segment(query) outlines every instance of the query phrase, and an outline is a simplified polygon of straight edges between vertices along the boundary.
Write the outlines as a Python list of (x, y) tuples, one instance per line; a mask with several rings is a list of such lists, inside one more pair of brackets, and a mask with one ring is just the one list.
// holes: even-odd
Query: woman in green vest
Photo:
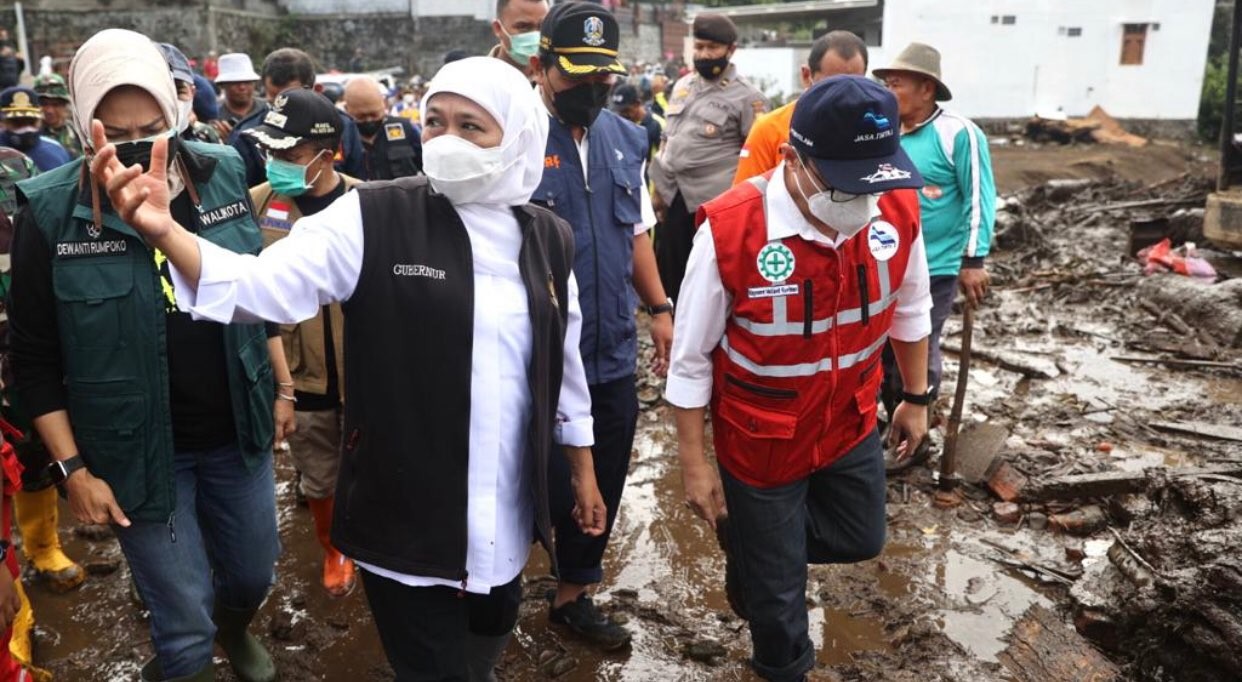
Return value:
[[(176, 309), (174, 286), (164, 254), (152, 249), (113, 210), (82, 159), (20, 184), (9, 309), (16, 389), (54, 460), (49, 473), (66, 492), (75, 517), (85, 523), (112, 523), (150, 618), (155, 657), (142, 668), (143, 680), (212, 680), (213, 640), (222, 646), (240, 680), (275, 680), (273, 659), (246, 629), (271, 586), (278, 549), (272, 461), (274, 385), (268, 340), (279, 332), (262, 324), (219, 324), (195, 321)], [(149, 167), (155, 139), (174, 148), (166, 157), (171, 210), (188, 229), (230, 251), (256, 254), (262, 246), (238, 155), (229, 147), (179, 140), (176, 89), (160, 49), (141, 34), (113, 29), (97, 33), (78, 50), (70, 67), (69, 89), (80, 133), (83, 121), (102, 120), (106, 137), (127, 163)]]

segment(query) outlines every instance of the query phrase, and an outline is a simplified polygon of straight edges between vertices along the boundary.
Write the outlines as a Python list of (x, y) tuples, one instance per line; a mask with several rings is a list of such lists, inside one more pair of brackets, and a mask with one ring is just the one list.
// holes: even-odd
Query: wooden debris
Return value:
[(1095, 505), (1091, 505), (1062, 514), (1054, 514), (1049, 517), (1049, 525), (1056, 531), (1077, 536), (1089, 536), (1106, 526), (1108, 521), (1101, 508)]
[(1010, 502), (998, 502), (993, 504), (993, 511), (998, 521), (1002, 523), (1012, 525), (1017, 523), (1022, 517), (1022, 509), (1018, 504)]
[(1133, 356), (1114, 356), (1110, 359), (1115, 361), (1133, 364), (1162, 364), (1170, 367), (1181, 368), (1220, 369), (1242, 372), (1242, 364), (1230, 362), (1199, 360), (1191, 360), (1172, 358), (1156, 358)]
[(1005, 492), (1012, 497), (998, 496), (1007, 501), (1034, 502), (1075, 499), (1137, 493), (1145, 491), (1154, 479), (1162, 476), (1179, 477), (1211, 475), (1235, 478), (1242, 477), (1242, 464), (1224, 464), (1199, 468), (1173, 469), (1156, 468), (1137, 472), (1121, 471), (1066, 476), (1035, 483), (1029, 483), (1014, 490), (1005, 487)]
[[(1039, 358), (1016, 352), (987, 349), (972, 349), (973, 357), (1031, 378), (1051, 379), (1060, 376), (1061, 372), (1056, 366), (1055, 361), (1044, 358)], [(957, 355), (961, 355), (961, 346), (951, 341), (942, 341), (941, 347), (943, 351)]]
[(1242, 428), (1234, 426), (1222, 425), (1200, 422), (1152, 422), (1151, 426), (1158, 430), (1189, 434), (1219, 440), (1242, 442)]
[(1099, 652), (1072, 627), (1062, 622), (1054, 612), (1041, 605), (1033, 605), (1014, 627), (1010, 636), (1008, 648), (998, 655), (998, 660), (1017, 682), (1105, 682), (1121, 679), (1121, 673), (1118, 667)]

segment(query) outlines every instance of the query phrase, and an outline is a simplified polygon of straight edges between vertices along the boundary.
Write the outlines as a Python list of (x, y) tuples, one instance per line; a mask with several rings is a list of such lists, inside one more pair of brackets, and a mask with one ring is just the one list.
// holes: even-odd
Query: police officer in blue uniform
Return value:
[(550, 499), (555, 529), (559, 585), (552, 598), (551, 619), (608, 650), (623, 647), (630, 641), (630, 633), (596, 609), (586, 590), (602, 580), (602, 559), (621, 498), (633, 444), (638, 408), (636, 389), (637, 337), (635, 313), (640, 296), (652, 317), (652, 333), (657, 349), (656, 372), (663, 372), (672, 338), (672, 303), (663, 292), (648, 229), (655, 220), (643, 178), (648, 142), (643, 129), (606, 109), (614, 76), (627, 71), (618, 60), (619, 30), (615, 17), (598, 3), (572, 2), (555, 5), (543, 22), (539, 54), (530, 64), (551, 120), (542, 181), (532, 199), (547, 206), (573, 227), (576, 250), (573, 270), (579, 284), (584, 326), (580, 345), (590, 389), (595, 440), (594, 462), (597, 481), (608, 510), (607, 531), (597, 538), (582, 534), (570, 516), (573, 503), (568, 468), (555, 462), (550, 473)]
[(0, 112), (3, 116), (4, 129), (0, 134), (0, 146), (11, 147), (20, 151), (30, 158), (41, 172), (46, 172), (70, 162), (71, 157), (68, 151), (56, 141), (42, 134), (41, 126), (43, 118), (38, 96), (33, 89), (21, 86), (14, 86), (0, 92)]

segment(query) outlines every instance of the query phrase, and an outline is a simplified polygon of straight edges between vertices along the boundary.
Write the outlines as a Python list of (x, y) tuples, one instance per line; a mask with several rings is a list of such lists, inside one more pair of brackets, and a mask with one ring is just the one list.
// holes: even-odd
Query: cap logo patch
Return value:
[(862, 121), (864, 129), (868, 127), (873, 131), (878, 132), (889, 130), (891, 126), (889, 119), (881, 114), (877, 115), (874, 111), (867, 111), (864, 115)]
[(803, 135), (795, 129), (791, 128), (790, 135), (795, 139), (804, 145), (810, 148), (814, 148), (814, 142), (810, 140)]
[(895, 255), (899, 248), (900, 238), (896, 228), (888, 222), (878, 220), (871, 224), (868, 234), (868, 245), (872, 255), (878, 261), (888, 261)]
[(20, 91), (14, 93), (12, 101), (12, 106), (26, 108), (31, 107), (31, 102), (27, 93)]
[(584, 36), (583, 40), (584, 44), (594, 47), (598, 47), (602, 45), (606, 42), (604, 36), (604, 22), (598, 17), (593, 16), (587, 18), (584, 23)]
[(312, 125), (309, 134), (312, 135), (319, 135), (323, 136), (335, 134), (335, 128), (333, 124), (329, 122), (317, 122)]
[(274, 100), (272, 105), (272, 109), (279, 112), (284, 108), (288, 101), (288, 95), (278, 95)]
[(288, 121), (287, 116), (273, 109), (266, 114), (264, 118), (264, 123), (283, 130)]
[(912, 176), (910, 172), (897, 168), (891, 164), (885, 163), (879, 165), (877, 169), (873, 174), (860, 178), (860, 180), (872, 184), (889, 181), (909, 179)]

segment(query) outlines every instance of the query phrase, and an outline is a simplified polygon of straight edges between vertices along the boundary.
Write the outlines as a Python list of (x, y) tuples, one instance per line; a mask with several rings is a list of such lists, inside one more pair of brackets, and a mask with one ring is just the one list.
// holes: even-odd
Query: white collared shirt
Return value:
[[(533, 538), (535, 500), (525, 450), (525, 434), (532, 410), (527, 378), (532, 336), (525, 289), (517, 267), (522, 235), (511, 210), (477, 206), (457, 207), (471, 241), (475, 298), (472, 360), (467, 519), (467, 591), (483, 594), (516, 578), (526, 563)], [(289, 236), (266, 249), (260, 256), (235, 254), (200, 239), (201, 275), (196, 292), (174, 268), (178, 305), (196, 318), (220, 322), (269, 320), (289, 324), (312, 317), (324, 303), (348, 300), (354, 291), (362, 268), (363, 232), (358, 192), (349, 192), (320, 213), (298, 220)], [(569, 279), (569, 317), (563, 352), (563, 378), (558, 407), (556, 439), (561, 445), (585, 447), (593, 444), (593, 424), (589, 392), (579, 349), (581, 319), (576, 280)], [(411, 586), (443, 585), (461, 589), (461, 583), (436, 578), (401, 574), (360, 562), (364, 569)]]
[[(724, 336), (727, 318), (731, 314), (732, 300), (721, 281), (710, 223), (705, 221), (695, 235), (680, 293), (665, 396), (669, 403), (685, 409), (704, 407), (709, 403), (712, 390), (712, 354)], [(930, 313), (932, 303), (924, 245), (921, 234), (912, 245), (904, 278), (896, 293), (897, 303), (889, 336), (900, 341), (916, 342), (931, 334)], [(783, 162), (773, 174), (765, 193), (768, 240), (776, 240), (794, 236), (838, 248), (848, 239), (840, 235), (831, 240), (807, 221), (791, 197), (784, 181), (784, 166)]]

